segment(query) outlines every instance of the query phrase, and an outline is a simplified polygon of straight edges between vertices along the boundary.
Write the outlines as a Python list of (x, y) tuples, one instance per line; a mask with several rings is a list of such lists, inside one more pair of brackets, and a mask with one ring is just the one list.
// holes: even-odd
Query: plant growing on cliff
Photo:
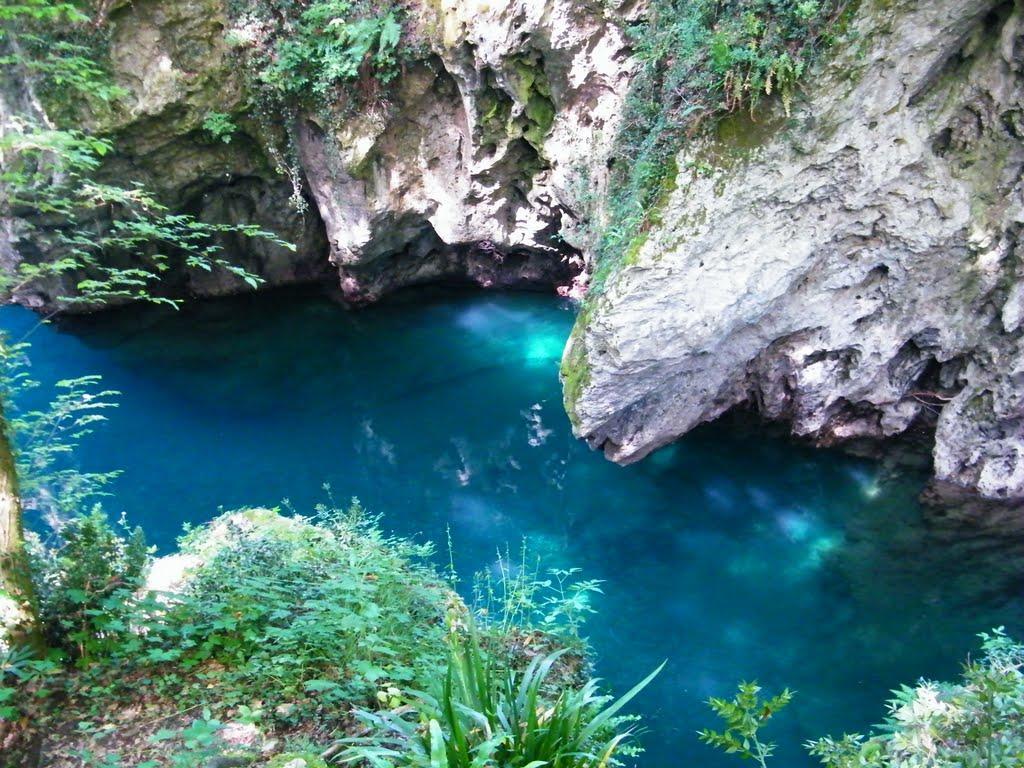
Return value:
[(214, 141), (219, 141), (223, 143), (230, 143), (237, 129), (235, 124), (230, 115), (219, 112), (210, 112), (205, 117), (203, 123), (203, 128)]
[(370, 105), (380, 97), (380, 88), (395, 79), (399, 71), (406, 13), (400, 3), (360, 0), (316, 0), (300, 3), (272, 1), (264, 4), (240, 6), (234, 10), (235, 26), (228, 34), (228, 39), (244, 56), (257, 99), (266, 103), (257, 105), (257, 113), (266, 112), (271, 119), (299, 106), (316, 109), (325, 114), (340, 103), (347, 109)]
[(371, 14), (369, 6), (344, 0), (322, 0), (312, 3), (301, 12), (293, 28), (276, 40), (273, 54), (258, 74), (261, 82), (292, 97), (301, 97), (310, 92), (322, 96), (327, 94), (336, 86), (362, 77), (374, 79), (383, 84), (390, 82), (397, 74), (397, 50), (402, 30), (394, 9)]

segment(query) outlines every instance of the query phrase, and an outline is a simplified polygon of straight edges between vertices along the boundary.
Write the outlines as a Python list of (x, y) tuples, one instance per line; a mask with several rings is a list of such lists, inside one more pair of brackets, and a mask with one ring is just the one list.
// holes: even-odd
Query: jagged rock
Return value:
[(583, 262), (568, 263), (574, 218), (580, 214), (582, 194), (594, 192), (579, 183), (586, 176), (598, 189), (607, 176), (598, 161), (614, 133), (630, 72), (622, 28), (599, 4), (566, 0), (519, 0), (502, 4), (446, 0), (437, 4), (425, 3), (421, 23), (434, 54), (402, 76), (395, 98), (394, 116), (363, 116), (332, 129), (310, 118), (300, 126), (299, 145), (303, 168), (325, 224), (333, 260), (341, 271), (343, 292), (351, 299), (372, 298), (393, 286), (463, 275), (483, 285), (567, 283)]
[(793, 432), (823, 443), (895, 435), (921, 419), (936, 419), (934, 462), (937, 477), (994, 498), (1024, 498), (1024, 447), (1021, 330), (1022, 294), (1018, 237), (1023, 217), (1021, 198), (1024, 35), (1019, 6), (996, 0), (883, 1), (862, 3), (854, 25), (856, 42), (807, 82), (808, 98), (789, 121), (781, 115), (757, 126), (738, 116), (726, 121), (717, 137), (691, 144), (679, 155), (677, 187), (634, 264), (622, 267), (582, 315), (566, 351), (567, 402), (577, 433), (618, 462), (632, 462), (740, 403), (753, 403), (765, 416), (790, 422)]

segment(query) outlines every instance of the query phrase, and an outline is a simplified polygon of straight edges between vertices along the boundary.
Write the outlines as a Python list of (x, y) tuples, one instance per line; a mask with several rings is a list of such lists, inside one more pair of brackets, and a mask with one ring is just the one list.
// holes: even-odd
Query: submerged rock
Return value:
[(1024, 303), (1018, 241), (1022, 220), (1024, 30), (1019, 5), (993, 0), (862, 2), (848, 48), (828, 68), (807, 77), (808, 98), (789, 120), (778, 114), (768, 126), (733, 117), (712, 138), (689, 145), (679, 156), (677, 186), (634, 263), (622, 267), (582, 314), (564, 355), (567, 402), (577, 433), (617, 462), (630, 463), (743, 402), (822, 444), (895, 435), (921, 420), (934, 423), (936, 477), (992, 498), (1024, 498), (1024, 358), (1020, 342)]

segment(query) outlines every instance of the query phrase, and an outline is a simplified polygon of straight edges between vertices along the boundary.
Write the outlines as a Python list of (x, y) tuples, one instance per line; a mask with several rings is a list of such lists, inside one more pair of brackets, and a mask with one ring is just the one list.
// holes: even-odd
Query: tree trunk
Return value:
[(44, 648), (38, 620), (37, 607), (24, 541), (21, 500), (19, 495), (15, 459), (2, 406), (0, 401), (0, 645), (26, 645), (37, 650)]

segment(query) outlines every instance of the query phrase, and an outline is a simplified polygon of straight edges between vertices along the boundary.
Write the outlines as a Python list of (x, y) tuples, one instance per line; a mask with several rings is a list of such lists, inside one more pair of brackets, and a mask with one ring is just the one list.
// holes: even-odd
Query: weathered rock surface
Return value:
[(333, 130), (308, 117), (299, 128), (299, 147), (302, 165), (325, 224), (333, 262), (339, 267), (343, 292), (352, 299), (372, 298), (396, 285), (464, 275), (483, 285), (566, 283), (582, 262), (569, 263), (573, 225), (583, 195), (595, 192), (579, 185), (584, 176), (600, 188), (606, 173), (598, 166), (612, 137), (630, 74), (623, 31), (601, 4), (568, 0), (520, 0), (504, 3), (447, 0), (425, 6), (420, 23), (434, 55), (402, 75), (391, 116), (364, 116)]
[(864, 1), (855, 22), (856, 42), (827, 69), (808, 78), (806, 103), (769, 128), (731, 120), (718, 138), (687, 147), (679, 158), (679, 184), (635, 264), (622, 268), (583, 315), (566, 350), (565, 371), (575, 382), (566, 399), (578, 433), (619, 463), (635, 461), (697, 426), (744, 402), (821, 443), (896, 435), (921, 418), (935, 420), (934, 466), (937, 478), (993, 498), (1024, 498), (1024, 353), (1020, 342), (1024, 308), (1024, 278), (1018, 237), (1023, 219), (1020, 177), (1024, 163), (1024, 26), (1019, 5), (995, 0)]
[[(398, 286), (441, 279), (469, 279), (485, 286), (551, 286), (568, 283), (583, 265), (571, 244), (581, 196), (593, 196), (606, 178), (600, 162), (614, 131), (630, 72), (627, 44), (611, 4), (588, 0), (517, 0), (505, 3), (447, 0), (413, 5), (413, 33), (425, 42), (427, 53), (402, 73), (388, 103), (350, 115), (340, 103), (337, 114), (258, 115), (248, 108), (242, 58), (227, 44), (231, 33), (240, 46), (259, 32), (247, 18), (229, 20), (223, 0), (140, 0), (119, 5), (111, 14), (110, 58), (115, 80), (129, 93), (109, 114), (87, 116), (94, 126), (113, 138), (118, 153), (102, 169), (112, 180), (142, 182), (166, 204), (210, 221), (255, 223), (298, 245), (297, 254), (261, 242), (224, 243), (231, 259), (274, 284), (332, 278), (351, 303), (366, 302)], [(174, 275), (164, 287), (171, 293), (209, 295), (243, 289), (243, 282), (229, 274)], [(228, 143), (215, 140), (202, 128), (205, 117), (214, 112), (232, 115), (239, 129)], [(49, 306), (69, 285), (34, 286), (19, 299), (37, 306)], [(288, 202), (299, 188), (308, 198), (304, 214)], [(288, 134), (296, 156), (289, 158), (281, 143)], [(31, 257), (34, 247), (27, 240), (20, 248)]]
[[(126, 94), (105, 110), (84, 103), (45, 105), (60, 124), (80, 125), (113, 139), (116, 149), (100, 170), (101, 179), (125, 186), (138, 182), (173, 211), (191, 213), (211, 222), (256, 222), (297, 246), (296, 251), (258, 240), (222, 243), (233, 261), (275, 284), (306, 282), (328, 275), (322, 226), (314, 213), (305, 216), (288, 203), (292, 185), (275, 170), (276, 161), (264, 148), (254, 124), (244, 123), (230, 144), (216, 141), (203, 129), (203, 120), (212, 112), (230, 113), (241, 108), (246, 96), (238, 66), (224, 38), (227, 17), (219, 0), (142, 0), (112, 3), (109, 18), (109, 65), (115, 82)], [(183, 272), (167, 274), (161, 288), (167, 293), (180, 296), (220, 294), (245, 289), (244, 281), (227, 273)], [(73, 295), (76, 274), (59, 283), (35, 284), (20, 292), (16, 299), (31, 306), (49, 309), (57, 297)], [(24, 258), (35, 259), (45, 255), (28, 232), (12, 230), (4, 241)], [(120, 267), (133, 264), (133, 254), (112, 255), (109, 259)], [(104, 211), (99, 211), (97, 226), (103, 226)]]

